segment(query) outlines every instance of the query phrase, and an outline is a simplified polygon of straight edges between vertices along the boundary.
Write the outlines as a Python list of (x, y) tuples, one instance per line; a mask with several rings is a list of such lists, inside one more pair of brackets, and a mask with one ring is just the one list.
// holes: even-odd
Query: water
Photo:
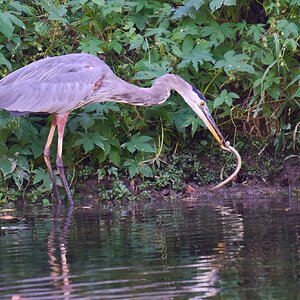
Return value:
[(129, 204), (121, 206), (103, 206), (99, 208), (78, 208), (73, 211), (63, 207), (58, 211), (30, 207), (13, 213), (23, 220), (16, 222), (0, 221), (0, 299), (196, 299), (300, 299), (300, 203), (295, 200), (291, 202), (284, 199), (241, 200), (206, 202), (186, 199), (179, 201), (159, 201), (152, 203)]

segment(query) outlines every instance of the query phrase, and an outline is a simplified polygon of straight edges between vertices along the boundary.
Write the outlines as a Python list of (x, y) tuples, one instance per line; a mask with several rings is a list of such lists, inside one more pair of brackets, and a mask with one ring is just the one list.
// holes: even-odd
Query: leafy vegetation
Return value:
[[(18, 1), (2, 0), (0, 12), (0, 74), (3, 78), (8, 73), (39, 58), (75, 52), (85, 52), (97, 55), (104, 54), (108, 65), (122, 78), (136, 84), (148, 86), (151, 80), (168, 72), (177, 73), (198, 87), (208, 99), (208, 103), (225, 136), (231, 141), (245, 135), (260, 152), (267, 150), (276, 153), (283, 150), (290, 153), (299, 151), (300, 137), (300, 80), (299, 23), (300, 4), (298, 0), (259, 1), (249, 0), (159, 1), (140, 0), (136, 1), (114, 0)], [(88, 106), (72, 114), (68, 124), (64, 148), (69, 180), (73, 182), (85, 173), (81, 171), (87, 166), (91, 167), (90, 175), (97, 176), (100, 180), (112, 172), (116, 174), (124, 172), (131, 178), (138, 175), (143, 178), (159, 176), (163, 182), (163, 175), (160, 171), (162, 156), (176, 149), (185, 149), (195, 135), (204, 142), (209, 140), (201, 122), (177, 95), (172, 95), (169, 101), (157, 107), (139, 108), (111, 103), (99, 104)], [(34, 184), (40, 192), (50, 191), (51, 184), (44, 166), (42, 153), (48, 132), (49, 120), (39, 115), (24, 117), (12, 117), (3, 110), (0, 114), (0, 166), (2, 187), (23, 190), (29, 183)], [(208, 143), (202, 143), (204, 149)]]

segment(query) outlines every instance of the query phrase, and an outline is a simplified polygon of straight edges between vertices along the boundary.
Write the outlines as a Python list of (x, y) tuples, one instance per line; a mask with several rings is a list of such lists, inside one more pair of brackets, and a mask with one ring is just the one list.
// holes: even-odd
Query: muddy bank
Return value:
[[(212, 199), (247, 198), (272, 197), (286, 196), (293, 197), (300, 197), (300, 159), (294, 158), (284, 161), (283, 165), (277, 168), (275, 173), (271, 173), (265, 177), (261, 177), (259, 172), (250, 174), (243, 168), (235, 180), (231, 183), (219, 189), (211, 191), (210, 189), (216, 185), (216, 183), (203, 184), (192, 181), (184, 181), (180, 189), (172, 189), (172, 187), (164, 187), (160, 189), (156, 189), (150, 184), (137, 179), (129, 181), (123, 178), (122, 183), (129, 193), (123, 195), (119, 190), (119, 195), (112, 191), (112, 186), (115, 184), (113, 180), (106, 179), (99, 183), (94, 177), (86, 181), (81, 183), (79, 190), (76, 194), (78, 199), (87, 199), (99, 201), (107, 200), (107, 195), (112, 197), (108, 200), (120, 200), (126, 198), (137, 200), (143, 198), (159, 199), (166, 198), (199, 198)], [(111, 195), (99, 193), (99, 184)]]

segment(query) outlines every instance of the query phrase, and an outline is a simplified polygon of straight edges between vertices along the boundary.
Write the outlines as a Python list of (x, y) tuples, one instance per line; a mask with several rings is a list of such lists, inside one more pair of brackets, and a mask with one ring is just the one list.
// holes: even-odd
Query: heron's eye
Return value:
[(205, 106), (205, 102), (204, 101), (200, 101), (200, 106)]

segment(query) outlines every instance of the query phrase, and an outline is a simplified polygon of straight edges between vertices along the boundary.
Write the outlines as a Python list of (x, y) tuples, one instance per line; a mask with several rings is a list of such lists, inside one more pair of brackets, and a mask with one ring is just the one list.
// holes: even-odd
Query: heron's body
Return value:
[[(100, 59), (95, 56), (88, 54), (70, 54), (56, 57), (48, 57), (34, 62), (10, 74), (0, 81), (0, 108), (19, 114), (33, 112), (64, 113), (69, 112), (77, 108), (93, 102), (114, 101), (125, 102), (134, 101), (129, 104), (142, 105), (151, 105), (153, 101), (162, 102), (170, 95), (167, 89), (160, 94), (152, 95), (155, 89), (147, 88), (140, 88), (128, 83), (116, 76), (106, 64)], [(143, 94), (137, 93), (134, 99), (134, 93), (136, 89), (143, 89)], [(147, 97), (150, 92), (151, 97)]]
[(195, 88), (180, 77), (175, 75), (167, 74), (155, 80), (154, 84), (148, 88), (141, 88), (126, 82), (114, 74), (110, 68), (101, 60), (95, 56), (88, 54), (71, 54), (55, 57), (49, 57), (39, 60), (17, 70), (0, 80), (0, 108), (17, 115), (27, 114), (33, 112), (43, 112), (53, 114), (53, 118), (47, 142), (44, 151), (45, 161), (51, 177), (56, 198), (60, 198), (50, 162), (50, 146), (52, 142), (56, 127), (58, 131), (58, 147), (56, 164), (70, 203), (74, 204), (72, 198), (64, 172), (62, 157), (62, 148), (64, 129), (68, 118), (69, 112), (82, 106), (97, 102), (111, 101), (127, 103), (133, 105), (148, 106), (162, 103), (168, 98), (172, 89), (177, 91), (197, 114), (201, 117), (207, 126), (212, 132), (220, 144), (224, 144), (224, 139), (213, 120), (206, 105), (206, 101), (202, 94)]

